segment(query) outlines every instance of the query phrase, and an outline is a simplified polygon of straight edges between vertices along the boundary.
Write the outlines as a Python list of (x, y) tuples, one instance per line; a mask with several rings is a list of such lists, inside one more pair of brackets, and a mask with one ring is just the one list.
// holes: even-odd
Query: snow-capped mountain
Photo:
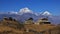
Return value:
[(22, 15), (27, 13), (30, 14), (35, 14), (37, 17), (39, 14), (34, 12), (28, 8), (26, 7), (21, 9), (20, 8), (19, 12), (9, 11), (11, 12), (0, 12), (0, 14), (13, 14)]
[(11, 12), (4, 13), (4, 12), (1, 13), (0, 11), (0, 19), (2, 19), (4, 17), (12, 17), (18, 20), (19, 21), (23, 22), (29, 18), (33, 18), (35, 20), (33, 21), (37, 21), (39, 18), (43, 18), (47, 16), (48, 16), (49, 21), (53, 22), (51, 23), (56, 23), (54, 22), (59, 23), (60, 23), (60, 16), (54, 16), (48, 11), (43, 12), (40, 14), (34, 12), (28, 8), (22, 8), (22, 10), (21, 8), (19, 12), (14, 12), (13, 11)]
[(50, 12), (46, 11), (41, 14), (43, 15), (47, 15), (48, 16), (52, 15)]
[(40, 14), (34, 12), (28, 8), (26, 7), (21, 9), (20, 10), (18, 13), (20, 15), (27, 14), (25, 13), (33, 14), (37, 16)]
[(25, 8), (20, 9), (19, 14), (29, 13), (33, 13), (32, 10), (28, 9), (30, 8), (25, 7)]

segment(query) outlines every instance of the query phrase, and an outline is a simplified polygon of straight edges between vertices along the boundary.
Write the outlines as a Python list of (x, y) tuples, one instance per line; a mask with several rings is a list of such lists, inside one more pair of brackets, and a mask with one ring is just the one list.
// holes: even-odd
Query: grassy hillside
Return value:
[(6, 19), (6, 18), (0, 21), (0, 34), (60, 34), (60, 25), (57, 26), (52, 24), (44, 24), (40, 25), (34, 24), (21, 24), (16, 20), (10, 19)]

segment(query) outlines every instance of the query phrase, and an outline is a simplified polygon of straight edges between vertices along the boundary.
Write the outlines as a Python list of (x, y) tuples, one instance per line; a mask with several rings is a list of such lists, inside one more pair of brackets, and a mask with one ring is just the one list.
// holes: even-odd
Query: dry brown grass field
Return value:
[(15, 21), (11, 20), (13, 21), (9, 20), (4, 20), (0, 21), (0, 34), (60, 34), (60, 25), (47, 24), (38, 25), (36, 24), (20, 24), (19, 22)]

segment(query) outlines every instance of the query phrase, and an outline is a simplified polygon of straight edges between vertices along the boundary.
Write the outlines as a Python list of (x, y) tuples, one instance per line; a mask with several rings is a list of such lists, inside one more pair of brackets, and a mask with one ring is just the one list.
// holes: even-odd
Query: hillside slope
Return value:
[(11, 19), (11, 16), (9, 19), (5, 17), (4, 19), (0, 21), (0, 34), (56, 34), (60, 33), (60, 28), (59, 30), (60, 27), (52, 24), (39, 24), (41, 25), (33, 24), (20, 24), (17, 20)]

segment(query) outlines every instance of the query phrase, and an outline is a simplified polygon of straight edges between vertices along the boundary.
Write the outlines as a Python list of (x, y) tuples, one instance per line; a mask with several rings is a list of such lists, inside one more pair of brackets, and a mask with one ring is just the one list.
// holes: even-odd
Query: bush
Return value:
[(8, 17), (10, 18), (8, 19), (12, 21), (13, 20), (12, 17)]

